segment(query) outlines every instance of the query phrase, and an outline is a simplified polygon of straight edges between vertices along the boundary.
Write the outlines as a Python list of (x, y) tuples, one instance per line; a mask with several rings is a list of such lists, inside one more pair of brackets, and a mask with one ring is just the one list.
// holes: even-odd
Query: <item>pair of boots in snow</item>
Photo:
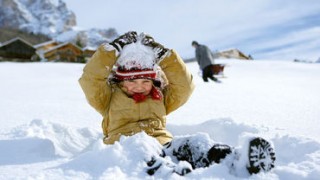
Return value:
[[(224, 144), (214, 144), (207, 152), (206, 150), (210, 143), (202, 138), (196, 137), (198, 138), (182, 138), (164, 145), (163, 153), (158, 157), (153, 157), (148, 163), (147, 174), (152, 175), (159, 171), (165, 171), (182, 175), (189, 173), (194, 169), (203, 167), (207, 167), (214, 163), (226, 165), (232, 174), (237, 175), (239, 170), (239, 166), (245, 166), (245, 170), (250, 174), (256, 174), (260, 172), (267, 172), (274, 168), (275, 156), (274, 148), (272, 146), (268, 141), (260, 137), (254, 138), (250, 138), (244, 146), (240, 149), (233, 148)], [(179, 162), (175, 164), (173, 161)], [(242, 171), (243, 167), (240, 168)]]

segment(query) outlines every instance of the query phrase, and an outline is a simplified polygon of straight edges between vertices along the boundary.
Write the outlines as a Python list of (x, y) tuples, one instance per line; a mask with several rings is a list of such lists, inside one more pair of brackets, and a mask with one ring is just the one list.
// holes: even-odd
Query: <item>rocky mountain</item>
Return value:
[(40, 34), (45, 35), (59, 42), (72, 42), (84, 48), (96, 49), (102, 42), (108, 42), (114, 39), (118, 34), (114, 28), (104, 29), (93, 29), (85, 30), (76, 26), (76, 15), (72, 11), (68, 9), (64, 0), (0, 0), (0, 28), (18, 29), (24, 31), (34, 34)]
[(49, 35), (52, 37), (58, 34), (72, 29), (76, 24), (76, 17), (74, 13), (68, 9), (65, 3), (61, 0), (0, 0), (0, 27), (6, 27), (18, 29), (23, 30), (37, 34), (44, 34)]
[(101, 29), (91, 28), (93, 29), (83, 30), (76, 30), (76, 29), (65, 32), (60, 34), (54, 38), (56, 41), (61, 42), (71, 42), (83, 48), (90, 49), (94, 50), (95, 49), (100, 45), (105, 42), (109, 42), (111, 41), (118, 36), (118, 35), (117, 31), (113, 28), (105, 29)]

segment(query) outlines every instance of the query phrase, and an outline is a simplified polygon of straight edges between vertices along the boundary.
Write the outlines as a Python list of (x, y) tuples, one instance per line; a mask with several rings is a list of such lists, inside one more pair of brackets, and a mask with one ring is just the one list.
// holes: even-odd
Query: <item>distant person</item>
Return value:
[(214, 76), (213, 67), (212, 67), (214, 63), (214, 59), (211, 51), (207, 46), (200, 44), (196, 41), (192, 41), (192, 45), (195, 49), (195, 51), (196, 59), (202, 71), (202, 77), (204, 82), (208, 82), (208, 78), (218, 83), (222, 82), (215, 77)]

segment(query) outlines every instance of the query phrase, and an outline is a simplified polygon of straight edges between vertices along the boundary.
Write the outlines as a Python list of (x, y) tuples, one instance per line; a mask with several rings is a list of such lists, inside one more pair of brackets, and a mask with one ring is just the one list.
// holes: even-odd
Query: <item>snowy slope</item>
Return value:
[[(82, 72), (83, 64), (53, 63), (16, 63), (0, 62), (0, 110), (1, 114), (0, 145), (1, 152), (0, 161), (0, 179), (150, 179), (154, 179), (144, 173), (145, 164), (144, 160), (159, 149), (155, 141), (142, 133), (128, 138), (122, 138), (120, 143), (110, 146), (103, 145), (101, 141), (102, 136), (100, 127), (101, 117), (88, 105), (77, 81)], [(250, 178), (255, 179), (317, 179), (320, 175), (320, 138), (318, 131), (320, 113), (318, 109), (320, 102), (319, 94), (320, 88), (320, 64), (295, 63), (287, 61), (257, 61), (217, 60), (228, 65), (225, 70), (226, 78), (222, 78), (223, 84), (204, 83), (198, 75), (198, 67), (196, 63), (187, 64), (194, 76), (196, 87), (195, 91), (190, 100), (182, 108), (171, 114), (168, 118), (168, 129), (176, 136), (199, 133), (206, 133), (216, 141), (238, 146), (246, 135), (262, 136), (273, 141), (277, 154), (276, 168), (272, 172), (265, 174), (261, 173)], [(229, 174), (226, 167), (219, 165), (214, 165), (208, 168), (196, 170), (186, 176), (187, 179), (247, 179), (247, 176), (236, 177)], [(177, 179), (181, 177), (163, 172), (156, 174), (155, 178), (169, 178)], [(146, 144), (153, 144), (152, 149)]]

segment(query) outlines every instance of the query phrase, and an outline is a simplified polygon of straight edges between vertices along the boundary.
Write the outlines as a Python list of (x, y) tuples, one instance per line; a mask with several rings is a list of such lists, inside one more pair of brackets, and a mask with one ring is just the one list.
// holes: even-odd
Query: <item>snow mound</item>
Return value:
[(1, 152), (0, 165), (26, 164), (46, 161), (51, 160), (58, 157), (55, 154), (54, 147), (53, 143), (49, 140), (45, 139), (41, 139), (36, 137), (33, 138), (14, 139), (8, 140), (0, 140), (0, 146)]
[[(123, 137), (113, 145), (106, 145), (102, 143), (102, 135), (97, 131), (87, 128), (78, 128), (63, 124), (48, 122), (41, 120), (33, 120), (28, 124), (16, 127), (5, 133), (2, 133), (0, 143), (1, 152), (0, 163), (4, 168), (0, 169), (1, 174), (5, 177), (13, 178), (13, 173), (5, 169), (6, 165), (30, 166), (35, 163), (41, 167), (45, 165), (49, 167), (38, 172), (30, 171), (18, 174), (14, 178), (24, 177), (36, 178), (47, 177), (50, 179), (62, 178), (89, 179), (108, 179), (112, 178), (129, 179), (182, 179), (179, 175), (163, 170), (151, 177), (146, 172), (147, 162), (152, 157), (161, 153), (162, 147), (155, 139), (150, 137), (143, 132), (130, 137)], [(234, 147), (237, 148), (242, 156), (237, 166), (236, 176), (231, 174), (226, 165), (214, 164), (207, 168), (203, 168), (197, 169), (185, 176), (188, 179), (196, 179), (199, 177), (206, 179), (229, 179), (248, 178), (248, 174), (245, 169), (247, 146), (248, 140), (253, 137), (262, 136), (264, 129), (236, 123), (231, 119), (222, 119), (220, 120), (211, 120), (204, 123), (191, 126), (195, 129), (199, 128), (202, 133), (195, 133), (191, 131), (188, 133), (182, 132), (181, 129), (188, 131), (193, 128), (186, 126), (177, 126), (169, 125), (169, 127), (176, 138), (187, 136), (192, 137), (194, 143), (199, 143), (198, 139), (206, 140), (215, 143), (219, 142), (229, 144), (223, 141), (225, 134), (220, 132), (232, 130), (229, 134), (230, 138), (228, 141), (232, 142)], [(317, 179), (320, 175), (320, 143), (310, 139), (276, 134), (268, 138), (274, 145), (277, 157), (275, 169), (268, 173), (262, 173), (255, 175), (249, 177), (252, 179)], [(47, 165), (47, 162), (54, 162), (53, 165)], [(165, 160), (171, 161), (171, 158)]]
[(260, 131), (257, 127), (250, 126), (242, 123), (237, 123), (232, 120), (233, 119), (227, 118), (222, 118), (220, 119), (212, 119), (200, 124), (190, 125), (168, 125), (168, 130), (175, 133), (172, 135), (177, 135), (194, 134), (198, 132), (204, 132), (209, 134), (216, 142), (220, 142), (235, 146), (236, 145), (238, 141), (240, 136), (250, 133), (251, 134), (256, 134), (262, 131), (260, 127)]
[(114, 172), (115, 172), (122, 177), (145, 177), (149, 176), (145, 173), (146, 163), (148, 161), (150, 161), (152, 156), (155, 156), (161, 153), (161, 145), (154, 139), (144, 133), (140, 133), (130, 137), (122, 137), (119, 142), (117, 142), (113, 145), (106, 145), (99, 141), (92, 150), (85, 153), (79, 156), (67, 163), (60, 166), (59, 168), (66, 170), (70, 170), (83, 172), (87, 173), (95, 178), (99, 177), (103, 179), (103, 177), (108, 178), (114, 176)]
[[(99, 132), (92, 130), (88, 128), (81, 128), (79, 129), (65, 125), (57, 123), (46, 122), (42, 120), (35, 119), (28, 124), (17, 127), (11, 130), (8, 134), (11, 141), (9, 139), (1, 141), (0, 146), (7, 147), (8, 149), (13, 148), (24, 147), (21, 155), (19, 150), (15, 156), (25, 156), (39, 153), (39, 155), (47, 157), (70, 157), (79, 154), (84, 151), (88, 148), (99, 139), (101, 135)], [(30, 151), (35, 150), (37, 151)]]

